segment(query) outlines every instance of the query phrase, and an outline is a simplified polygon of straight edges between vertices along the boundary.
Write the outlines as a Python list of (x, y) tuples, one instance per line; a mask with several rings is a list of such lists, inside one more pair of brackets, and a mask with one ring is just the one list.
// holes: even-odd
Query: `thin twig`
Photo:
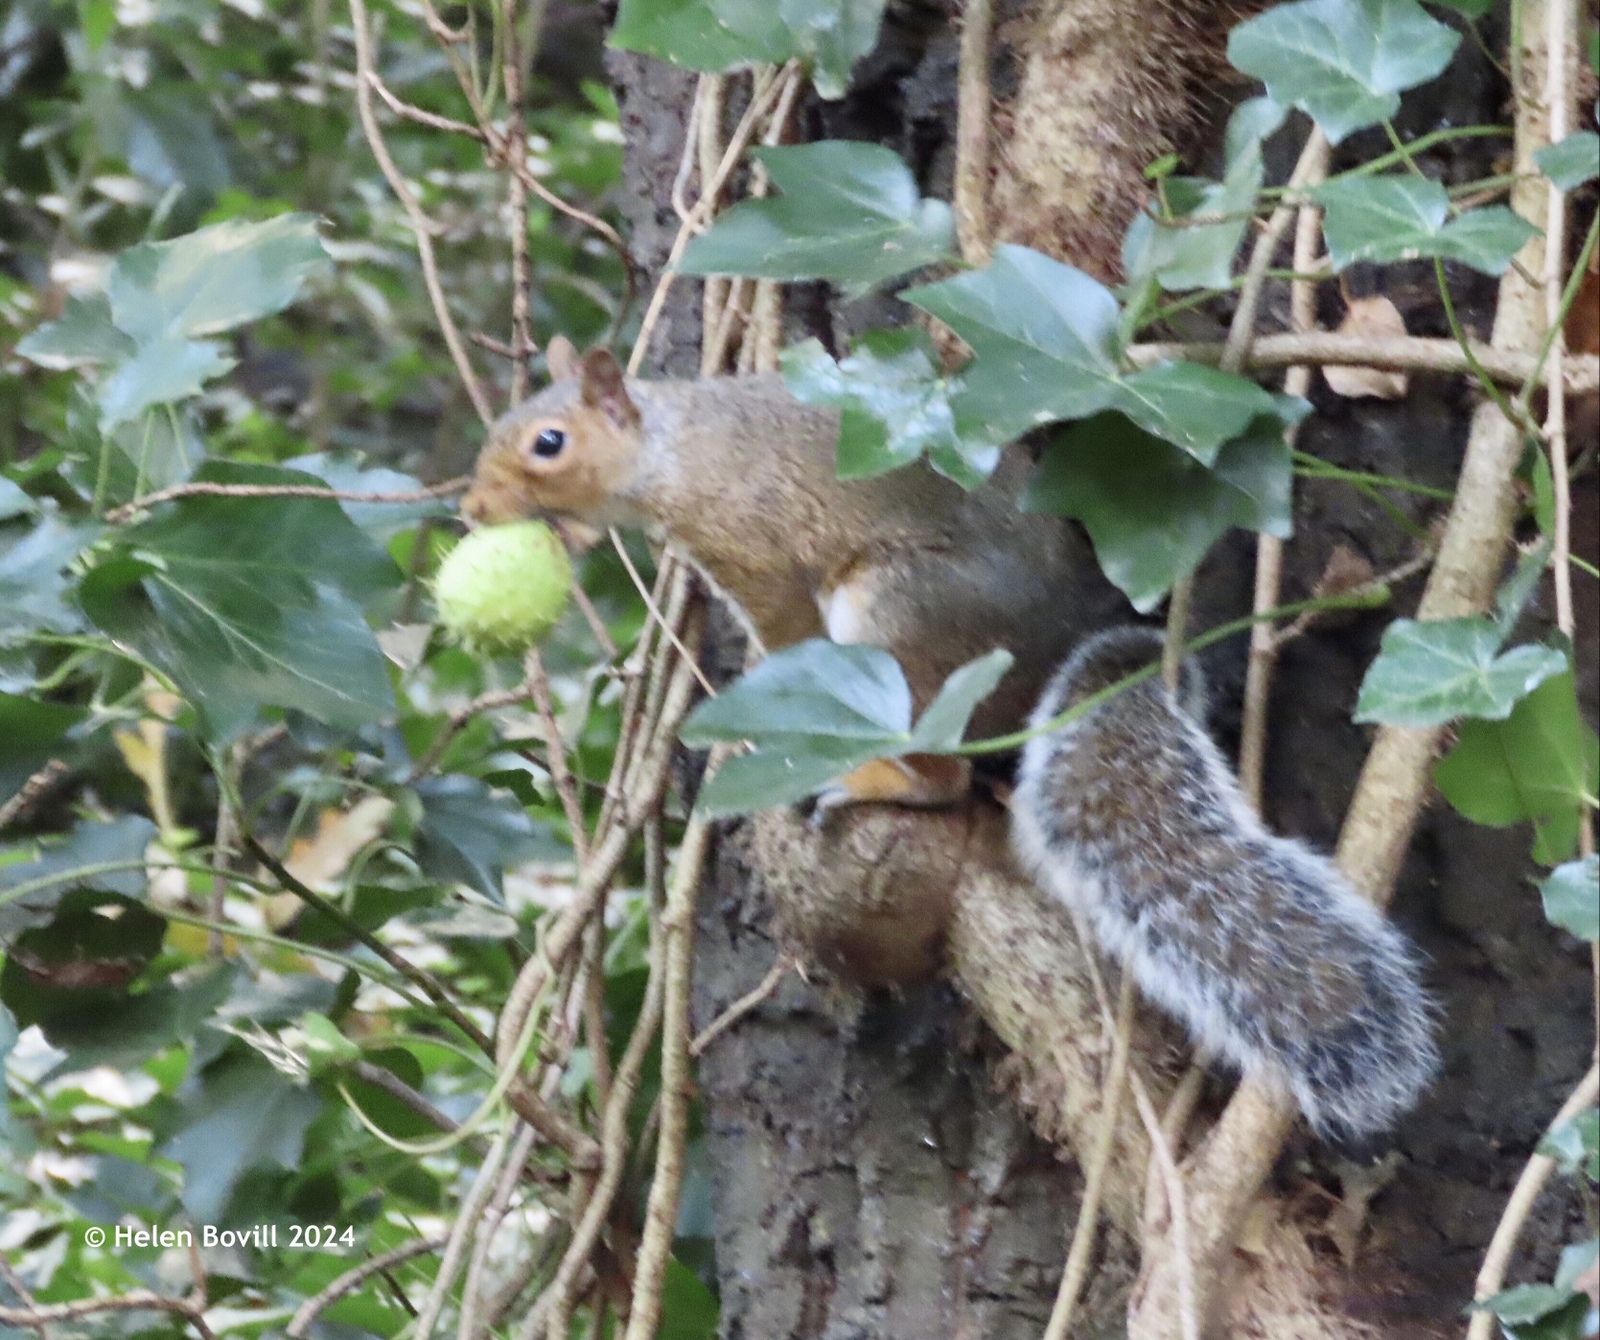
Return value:
[(205, 1321), (202, 1309), (185, 1300), (160, 1295), (148, 1290), (139, 1289), (115, 1296), (17, 1308), (0, 1306), (0, 1324), (32, 1329), (58, 1322), (73, 1321), (100, 1314), (115, 1312), (161, 1311), (183, 1318), (203, 1340), (217, 1340)]
[(756, 987), (733, 1002), (695, 1037), (689, 1048), (690, 1057), (699, 1058), (716, 1039), (773, 996), (788, 975), (796, 966), (794, 959), (786, 953), (780, 953), (767, 973)]
[(1066, 1340), (1087, 1273), (1105, 1180), (1115, 1144), (1118, 1119), (1126, 1084), (1136, 996), (1132, 974), (1124, 971), (1119, 991), (1117, 1015), (1114, 1023), (1109, 1070), (1102, 1092), (1100, 1120), (1086, 1173), (1078, 1215), (1054, 1306), (1044, 1336), (1044, 1340)]
[[(1276, 629), (1266, 620), (1253, 625), (1243, 700), (1238, 773), (1241, 788), (1255, 810), (1261, 810), (1271, 685), (1279, 646)], [(1257, 556), (1252, 610), (1259, 614), (1280, 604), (1283, 540), (1263, 532), (1257, 536)], [(1307, 273), (1319, 257), (1320, 213), (1314, 202), (1301, 203), (1296, 220), (1293, 268), (1296, 273)], [(1316, 329), (1315, 285), (1303, 279), (1291, 283), (1291, 324), (1298, 334)], [(1285, 377), (1284, 392), (1302, 398), (1310, 391), (1311, 369), (1307, 364), (1291, 365)], [(1307, 174), (1306, 187), (1315, 187), (1327, 174), (1328, 148), (1323, 138), (1320, 157)], [(1285, 438), (1292, 451), (1298, 436), (1298, 423), (1285, 428)]]
[(957, 234), (962, 258), (970, 264), (981, 265), (988, 263), (992, 238), (989, 224), (991, 91), (990, 86), (990, 39), (992, 24), (991, 0), (966, 0), (962, 10), (957, 85), (956, 161), (952, 194)]
[(311, 889), (296, 877), (247, 830), (241, 834), (244, 844), (286, 891), (293, 893), (314, 910), (334, 923), (370, 950), (404, 978), (423, 991), (466, 1037), (490, 1055), (494, 1049), (490, 1040), (456, 1004), (444, 987), (434, 976), (397, 953), (338, 906)]
[(485, 140), (484, 132), (477, 127), (464, 122), (419, 108), (400, 99), (387, 87), (376, 72), (370, 72), (367, 77), (371, 85), (391, 111), (405, 119), (444, 132), (464, 135), (480, 142)]
[[(662, 921), (665, 981), (662, 1018), (661, 1119), (656, 1161), (635, 1268), (633, 1294), (625, 1340), (653, 1340), (660, 1319), (665, 1272), (671, 1248), (684, 1172), (692, 1078), (690, 1054), (690, 987), (695, 926), (695, 896), (710, 843), (711, 824), (699, 814), (692, 817), (682, 839)], [(707, 773), (708, 780), (717, 765), (720, 749), (714, 749)]]
[[(1535, 1152), (1523, 1168), (1493, 1235), (1475, 1283), (1474, 1300), (1480, 1303), (1500, 1291), (1516, 1242), (1537, 1198), (1557, 1165), (1554, 1158)], [(1592, 1066), (1560, 1109), (1547, 1129), (1547, 1134), (1566, 1124), (1600, 1098), (1600, 1064)], [(1489, 1340), (1494, 1324), (1493, 1314), (1486, 1311), (1473, 1313), (1467, 1332), (1468, 1340)]]
[(139, 512), (166, 502), (201, 496), (244, 498), (263, 497), (304, 497), (332, 499), (343, 502), (374, 504), (416, 504), (445, 498), (465, 491), (472, 482), (470, 477), (459, 477), (440, 484), (418, 490), (401, 492), (369, 492), (342, 490), (316, 485), (252, 485), (191, 482), (150, 493), (104, 513), (104, 520), (111, 525), (122, 524)]
[[(1252, 345), (1242, 365), (1257, 370), (1298, 364), (1377, 367), (1385, 370), (1469, 374), (1473, 359), (1495, 383), (1520, 387), (1534, 377), (1538, 359), (1533, 352), (1468, 342), (1472, 360), (1456, 340), (1413, 336), (1376, 337), (1321, 331), (1262, 335)], [(1185, 360), (1219, 365), (1226, 348), (1221, 343), (1150, 342), (1130, 345), (1124, 352), (1133, 368), (1146, 368), (1165, 361)], [(1563, 377), (1569, 396), (1593, 394), (1600, 385), (1600, 355), (1568, 356)], [(1548, 367), (1534, 381), (1535, 386), (1548, 384)]]
[(285, 1329), (286, 1340), (301, 1340), (319, 1315), (341, 1299), (362, 1287), (367, 1280), (411, 1259), (440, 1250), (446, 1241), (442, 1235), (414, 1239), (368, 1260), (338, 1276), (315, 1295), (301, 1304)]
[(53, 758), (29, 776), (20, 789), (0, 806), (0, 831), (12, 825), (32, 811), (50, 790), (69, 774), (70, 769), (64, 761)]
[(568, 823), (570, 838), (576, 858), (581, 865), (587, 858), (588, 842), (581, 803), (565, 754), (565, 745), (556, 715), (552, 689), (537, 647), (528, 650), (524, 658), (526, 681), (535, 704), (546, 743), (546, 765)]
[[(358, 115), (366, 138), (382, 172), (400, 202), (413, 232), (425, 283), (439, 328), (464, 386), (482, 423), (493, 422), (493, 410), (473, 367), (443, 291), (432, 241), (439, 226), (426, 215), (390, 154), (372, 104), (373, 77), (375, 66), (365, 0), (349, 0), (356, 56), (356, 95)], [(449, 41), (461, 39), (441, 23), (437, 32), (450, 34)], [(437, 20), (429, 5), (430, 26)]]

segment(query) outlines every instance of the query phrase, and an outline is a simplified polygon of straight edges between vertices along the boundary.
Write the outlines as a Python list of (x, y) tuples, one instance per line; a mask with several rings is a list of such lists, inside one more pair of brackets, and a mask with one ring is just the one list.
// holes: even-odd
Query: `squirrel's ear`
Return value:
[(547, 365), (552, 381), (558, 381), (578, 376), (580, 372), (579, 356), (575, 347), (565, 335), (556, 335), (550, 341), (547, 350)]
[(581, 361), (581, 399), (584, 404), (605, 414), (613, 423), (622, 428), (638, 427), (641, 415), (625, 388), (623, 371), (609, 350), (597, 347), (584, 354)]

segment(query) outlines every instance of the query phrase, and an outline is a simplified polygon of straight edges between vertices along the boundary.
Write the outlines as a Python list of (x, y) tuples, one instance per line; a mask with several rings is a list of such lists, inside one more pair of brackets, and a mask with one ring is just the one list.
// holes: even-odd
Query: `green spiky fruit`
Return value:
[(569, 556), (557, 535), (543, 522), (525, 521), (473, 530), (450, 551), (440, 566), (434, 589), (439, 618), (451, 636), (476, 654), (496, 656), (521, 653), (533, 645), (557, 622), (565, 608), (573, 578)]

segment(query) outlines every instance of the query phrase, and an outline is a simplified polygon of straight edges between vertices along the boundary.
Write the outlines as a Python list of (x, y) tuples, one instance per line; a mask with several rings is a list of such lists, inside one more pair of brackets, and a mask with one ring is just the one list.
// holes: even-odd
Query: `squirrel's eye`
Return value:
[(545, 428), (537, 435), (533, 443), (534, 454), (542, 458), (553, 458), (562, 451), (566, 443), (566, 435), (564, 431), (554, 428)]

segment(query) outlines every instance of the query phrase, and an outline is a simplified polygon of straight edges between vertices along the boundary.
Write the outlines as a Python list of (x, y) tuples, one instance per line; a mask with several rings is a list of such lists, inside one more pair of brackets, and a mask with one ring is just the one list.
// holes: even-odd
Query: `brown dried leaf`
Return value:
[[(1409, 374), (1364, 366), (1324, 366), (1323, 376), (1334, 393), (1349, 398), (1401, 399), (1408, 393)], [(1403, 318), (1393, 302), (1384, 295), (1350, 299), (1345, 317), (1338, 328), (1340, 334), (1378, 338), (1404, 337), (1408, 334)]]

